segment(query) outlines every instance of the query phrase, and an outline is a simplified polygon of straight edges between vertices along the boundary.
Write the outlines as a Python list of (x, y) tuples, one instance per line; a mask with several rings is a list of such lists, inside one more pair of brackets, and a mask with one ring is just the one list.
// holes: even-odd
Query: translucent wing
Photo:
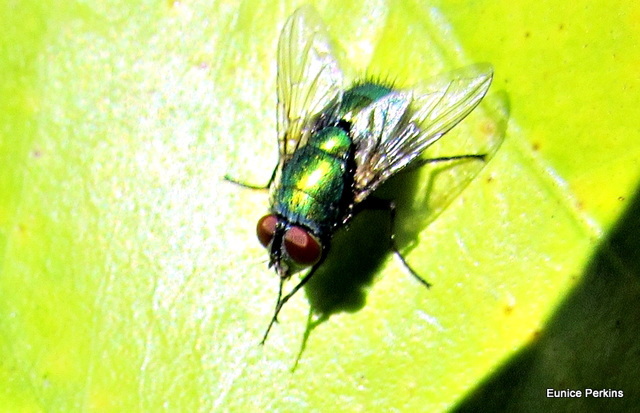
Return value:
[(341, 96), (343, 77), (332, 49), (329, 36), (323, 23), (312, 7), (304, 6), (295, 11), (286, 22), (279, 39), (278, 50), (278, 73), (277, 82), (278, 104), (278, 133), (280, 157), (280, 164), (289, 159), (295, 150), (306, 143), (314, 115), (318, 114), (332, 102), (338, 103)]
[[(356, 147), (355, 202), (361, 202), (372, 192), (390, 177), (405, 167), (470, 113), (480, 102), (490, 86), (493, 72), (489, 65), (477, 65), (455, 71), (435, 80), (424, 91), (394, 91), (371, 104), (355, 116), (352, 123), (352, 132)], [(467, 152), (449, 154), (449, 156), (471, 154)]]

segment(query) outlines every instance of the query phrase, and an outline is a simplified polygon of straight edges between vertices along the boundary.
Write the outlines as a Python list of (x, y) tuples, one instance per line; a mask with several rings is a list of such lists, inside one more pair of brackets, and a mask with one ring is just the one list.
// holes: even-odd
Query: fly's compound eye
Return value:
[(310, 266), (320, 261), (322, 250), (320, 243), (317, 238), (310, 234), (305, 230), (297, 226), (293, 226), (287, 230), (284, 236), (284, 245), (288, 254), (293, 261), (300, 266)]
[(258, 222), (257, 227), (257, 236), (261, 244), (262, 244), (266, 249), (273, 239), (275, 233), (276, 227), (278, 221), (276, 216), (271, 214), (263, 216)]

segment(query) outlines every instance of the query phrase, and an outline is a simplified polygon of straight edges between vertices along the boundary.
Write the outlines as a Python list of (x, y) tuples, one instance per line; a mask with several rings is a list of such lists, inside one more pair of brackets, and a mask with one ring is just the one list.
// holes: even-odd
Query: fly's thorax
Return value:
[(352, 144), (351, 138), (349, 137), (348, 133), (344, 128), (335, 126), (337, 127), (328, 127), (323, 129), (312, 135), (309, 139), (307, 146), (303, 148), (312, 147), (340, 161), (345, 162), (347, 161)]
[(340, 127), (327, 127), (313, 134), (306, 145), (296, 151), (283, 167), (280, 179), (272, 192), (271, 211), (284, 217), (290, 222), (306, 226), (317, 234), (325, 234), (340, 222), (350, 195), (353, 181), (351, 164), (353, 160), (353, 147), (352, 142), (346, 130)]

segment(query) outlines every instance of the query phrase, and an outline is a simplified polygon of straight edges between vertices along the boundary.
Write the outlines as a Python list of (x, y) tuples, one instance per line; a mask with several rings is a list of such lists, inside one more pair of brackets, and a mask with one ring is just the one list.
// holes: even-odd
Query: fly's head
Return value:
[(268, 250), (270, 259), (268, 267), (274, 267), (281, 279), (286, 279), (296, 272), (312, 266), (321, 260), (323, 249), (319, 238), (303, 227), (291, 224), (286, 220), (274, 214), (269, 214), (262, 217), (257, 223), (257, 236), (262, 245)]

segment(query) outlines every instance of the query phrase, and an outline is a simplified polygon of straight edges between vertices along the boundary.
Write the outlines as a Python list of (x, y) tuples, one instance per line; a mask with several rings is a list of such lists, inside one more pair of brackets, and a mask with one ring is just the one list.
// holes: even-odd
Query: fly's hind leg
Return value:
[(421, 159), (416, 160), (407, 167), (406, 171), (411, 171), (419, 168), (425, 165), (433, 163), (453, 161), (467, 159), (474, 159), (484, 161), (486, 160), (486, 154), (468, 154), (464, 155), (460, 155), (454, 156), (433, 158)]

